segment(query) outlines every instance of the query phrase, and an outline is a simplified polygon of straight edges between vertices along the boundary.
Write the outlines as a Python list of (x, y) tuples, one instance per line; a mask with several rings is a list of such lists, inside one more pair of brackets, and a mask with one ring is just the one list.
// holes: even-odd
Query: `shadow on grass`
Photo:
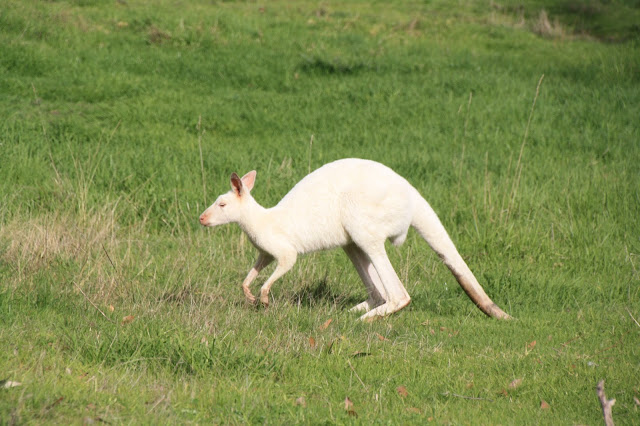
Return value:
[(297, 67), (300, 71), (311, 74), (330, 75), (352, 75), (367, 70), (368, 66), (361, 62), (355, 63), (348, 63), (339, 58), (335, 58), (332, 60), (328, 60), (323, 58), (303, 56), (303, 62)]
[[(339, 309), (347, 309), (363, 301), (365, 296), (360, 297), (352, 294), (346, 294), (330, 287), (326, 279), (322, 279), (311, 285), (296, 289), (292, 291), (279, 292), (273, 296), (273, 291), (269, 297), (274, 297), (277, 304), (287, 304), (295, 306), (299, 305), (306, 308), (312, 308), (320, 306), (334, 306)], [(242, 298), (228, 302), (235, 307), (246, 307), (258, 310), (262, 309), (262, 305), (257, 301), (252, 305)], [(255, 294), (259, 294), (256, 290)]]
[[(312, 285), (299, 289), (293, 292), (282, 295), (287, 303), (295, 304), (299, 304), (304, 307), (315, 307), (323, 305), (332, 305), (341, 310), (347, 310), (365, 300), (366, 297), (363, 291), (361, 296), (356, 293), (346, 292), (342, 291), (338, 288), (332, 288), (325, 278), (317, 281)], [(424, 312), (430, 315), (445, 316), (458, 316), (470, 310), (476, 309), (468, 298), (461, 289), (456, 289), (453, 294), (442, 297), (425, 294), (424, 292), (419, 292), (411, 296), (412, 300), (408, 310)]]
[(306, 307), (312, 307), (320, 305), (334, 305), (339, 308), (349, 308), (361, 302), (360, 298), (354, 295), (341, 292), (329, 286), (326, 278), (315, 282), (314, 284), (297, 290), (284, 296), (289, 303), (296, 304)]

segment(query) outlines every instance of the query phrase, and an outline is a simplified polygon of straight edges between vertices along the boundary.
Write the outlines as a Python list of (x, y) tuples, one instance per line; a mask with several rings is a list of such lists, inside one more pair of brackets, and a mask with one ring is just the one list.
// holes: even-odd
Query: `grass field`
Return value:
[[(359, 1), (312, 2), (118, 1), (2, 1), (0, 7), (0, 381), (0, 424), (49, 423), (270, 423), (599, 424), (603, 419), (594, 386), (603, 378), (617, 424), (640, 423), (640, 86), (640, 4), (636, 1), (477, 0), (409, 2)], [(444, 265), (415, 232), (401, 248), (388, 247), (389, 257), (413, 298), (411, 306), (394, 316), (364, 324), (348, 308), (365, 299), (365, 290), (342, 251), (307, 255), (273, 287), (270, 310), (247, 307), (240, 286), (257, 253), (235, 225), (203, 230), (197, 217), (220, 193), (228, 190), (230, 172), (259, 171), (253, 196), (266, 207), (274, 204), (311, 169), (344, 156), (382, 161), (407, 178), (432, 205), (487, 293), (516, 321), (489, 320), (468, 299)]]

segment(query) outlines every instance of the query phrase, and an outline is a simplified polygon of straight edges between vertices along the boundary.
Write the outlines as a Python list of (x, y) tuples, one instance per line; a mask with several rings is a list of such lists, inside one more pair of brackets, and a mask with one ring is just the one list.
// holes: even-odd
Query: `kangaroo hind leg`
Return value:
[(383, 244), (380, 248), (367, 253), (382, 283), (384, 290), (385, 303), (372, 309), (360, 317), (361, 321), (378, 316), (385, 316), (398, 311), (407, 306), (410, 302), (410, 297), (397, 275), (387, 256)]
[(367, 299), (349, 310), (356, 312), (364, 311), (367, 312), (385, 302), (383, 295), (385, 291), (379, 276), (368, 257), (356, 244), (352, 243), (343, 247), (345, 252), (352, 262), (357, 272), (366, 288), (368, 295)]

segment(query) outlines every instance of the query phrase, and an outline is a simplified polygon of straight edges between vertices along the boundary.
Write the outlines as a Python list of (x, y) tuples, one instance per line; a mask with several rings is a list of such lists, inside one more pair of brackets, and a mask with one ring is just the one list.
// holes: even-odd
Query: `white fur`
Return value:
[(413, 225), (441, 257), (476, 304), (489, 315), (504, 317), (487, 311), (495, 308), (507, 317), (486, 295), (457, 251), (435, 213), (414, 187), (388, 167), (373, 161), (358, 159), (343, 159), (325, 165), (306, 176), (274, 207), (266, 209), (258, 204), (250, 194), (257, 173), (253, 171), (239, 179), (235, 173), (231, 177), (232, 190), (220, 196), (200, 217), (201, 225), (212, 226), (233, 222), (239, 224), (260, 253), (256, 262), (242, 284), (246, 299), (252, 303), (256, 300), (248, 287), (263, 268), (276, 259), (277, 267), (262, 287), (260, 297), (262, 303), (268, 306), (268, 295), (271, 285), (294, 265), (297, 255), (314, 251), (342, 247), (353, 263), (368, 291), (368, 299), (352, 309), (366, 312), (361, 319), (390, 314), (408, 305), (410, 298), (388, 259), (384, 245), (386, 238), (396, 245), (402, 244), (406, 238), (409, 227)]

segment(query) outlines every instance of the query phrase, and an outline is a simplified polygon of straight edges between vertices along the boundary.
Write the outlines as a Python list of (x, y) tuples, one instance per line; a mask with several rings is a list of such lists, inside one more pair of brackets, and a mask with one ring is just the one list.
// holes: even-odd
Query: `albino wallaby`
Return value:
[(396, 246), (405, 242), (409, 227), (413, 226), (445, 263), (469, 297), (488, 316), (504, 319), (511, 318), (489, 298), (460, 255), (434, 211), (414, 187), (391, 169), (377, 162), (359, 159), (343, 159), (325, 165), (306, 176), (274, 207), (266, 209), (258, 204), (250, 194), (255, 182), (256, 171), (251, 171), (241, 178), (234, 172), (231, 176), (231, 191), (220, 196), (200, 217), (200, 224), (211, 227), (232, 222), (238, 223), (259, 252), (257, 260), (241, 285), (249, 303), (256, 303), (249, 287), (260, 271), (275, 259), (278, 265), (260, 290), (260, 301), (268, 307), (270, 286), (294, 265), (299, 254), (341, 246), (353, 263), (368, 292), (368, 299), (351, 309), (366, 312), (359, 319), (388, 315), (410, 304), (410, 297), (398, 277), (386, 254), (384, 243), (387, 238)]

